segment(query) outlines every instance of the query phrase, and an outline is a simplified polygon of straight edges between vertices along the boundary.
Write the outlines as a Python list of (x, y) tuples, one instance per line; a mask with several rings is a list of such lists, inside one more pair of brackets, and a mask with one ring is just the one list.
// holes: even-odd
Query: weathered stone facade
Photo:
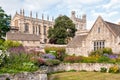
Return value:
[(80, 18), (76, 17), (76, 15), (75, 11), (72, 11), (71, 14), (71, 19), (75, 25), (77, 30), (85, 30), (86, 28), (86, 15), (84, 14), (83, 13), (82, 18)]
[[(20, 42), (24, 44), (22, 45), (29, 46), (29, 42), (30, 43), (35, 46), (36, 44), (32, 44), (33, 41), (37, 43), (38, 46), (39, 45), (42, 43), (48, 43), (49, 39), (48, 41), (47, 35), (48, 37), (48, 32), (49, 28), (54, 26), (54, 18), (52, 18), (52, 22), (49, 18), (49, 16), (47, 16), (47, 20), (44, 19), (44, 15), (42, 15), (42, 19), (38, 19), (38, 15), (36, 12), (36, 18), (33, 18), (32, 16), (32, 12), (30, 12), (30, 16), (25, 16), (24, 11), (25, 10), (20, 10), (20, 13), (17, 13), (16, 11), (16, 13), (12, 19), (11, 22), (11, 28), (10, 32), (6, 34), (8, 35), (7, 36), (6, 39), (9, 40), (19, 41)], [(75, 11), (72, 11), (71, 14), (71, 20), (74, 22), (77, 29), (78, 30), (80, 31), (85, 29), (86, 27), (86, 15), (83, 15), (81, 20), (81, 18), (77, 18), (75, 14)], [(31, 39), (34, 39), (32, 38), (28, 40), (28, 39), (25, 38), (27, 37), (19, 37), (19, 38), (18, 40), (17, 36), (12, 36), (15, 34), (17, 33), (24, 34), (24, 36), (28, 36), (26, 35), (31, 34), (30, 37), (33, 36), (37, 36), (33, 38), (35, 38), (36, 38), (36, 41)], [(13, 34), (11, 37), (10, 33), (11, 31), (11, 34)], [(17, 37), (13, 39), (12, 37)], [(38, 42), (39, 40), (39, 44)], [(28, 41), (28, 45), (27, 43)]]
[(35, 72), (31, 73), (33, 72), (25, 72), (14, 74), (0, 74), (0, 80), (48, 80), (47, 74), (45, 70), (45, 72), (43, 71), (39, 71)]
[[(108, 71), (110, 67), (115, 65), (116, 64), (112, 64), (102, 63), (61, 63), (61, 64), (56, 66), (50, 67), (48, 67), (48, 71), (49, 73), (52, 72), (67, 71), (71, 70), (82, 71), (82, 70), (89, 71), (100, 71), (102, 67), (108, 68), (107, 69)], [(117, 67), (118, 66), (120, 67), (120, 65), (118, 65), (116, 63)]]
[(50, 27), (53, 27), (54, 23), (54, 21), (52, 21), (54, 20), (50, 21), (48, 16), (47, 20), (44, 19), (44, 15), (42, 15), (42, 19), (38, 19), (38, 15), (36, 12), (36, 18), (33, 18), (32, 16), (32, 12), (30, 12), (30, 16), (28, 17), (29, 16), (25, 16), (24, 11), (25, 10), (22, 11), (21, 9), (20, 13), (16, 13), (12, 20), (11, 21), (11, 30), (14, 31), (15, 31), (15, 29), (19, 30), (17, 31), (25, 34), (31, 34), (40, 36), (39, 37), (40, 43), (47, 43), (48, 41), (47, 35), (48, 33), (47, 32)]
[[(112, 48), (113, 52), (113, 53), (118, 54), (120, 54), (120, 25), (112, 23), (105, 21), (99, 16), (91, 29), (87, 34), (82, 34), (82, 33), (78, 35), (76, 35), (74, 39), (67, 45), (66, 52), (70, 55), (74, 54), (77, 55), (88, 56), (90, 52), (99, 48), (102, 48), (107, 47)], [(83, 37), (84, 36), (86, 37)]]

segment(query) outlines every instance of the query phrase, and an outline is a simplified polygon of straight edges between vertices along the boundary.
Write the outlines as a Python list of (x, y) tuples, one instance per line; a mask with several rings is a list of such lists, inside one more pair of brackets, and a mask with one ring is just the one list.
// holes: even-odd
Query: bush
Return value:
[(56, 59), (48, 59), (47, 61), (46, 59), (45, 65), (50, 66), (56, 65), (60, 64), (60, 61)]
[(110, 58), (105, 56), (102, 56), (98, 58), (98, 62), (102, 63), (103, 62), (109, 62), (110, 60)]
[(5, 51), (0, 50), (0, 67), (4, 65), (6, 63), (7, 59), (7, 58), (9, 54)]
[(83, 60), (81, 56), (68, 56), (64, 58), (64, 62), (75, 63), (82, 62), (82, 60)]
[(109, 73), (119, 73), (119, 69), (120, 70), (118, 66), (116, 65), (113, 66), (109, 68)]
[(44, 48), (46, 53), (49, 53), (54, 55), (55, 57), (56, 55), (56, 58), (62, 61), (64, 59), (65, 55), (65, 48), (63, 47), (46, 47)]
[(10, 47), (15, 47), (22, 46), (22, 44), (16, 41), (6, 40), (8, 41), (4, 41), (3, 46), (7, 49), (12, 48)]
[(23, 46), (20, 46), (16, 47), (11, 47), (7, 50), (11, 53), (16, 53), (17, 54), (22, 53), (26, 53), (26, 52)]
[(90, 57), (83, 57), (83, 58), (82, 62), (87, 63), (96, 63), (98, 61), (98, 57), (92, 56)]
[(112, 54), (113, 53), (111, 48), (103, 48), (103, 53), (106, 54), (104, 53), (108, 54)]
[(95, 51), (93, 51), (90, 53), (90, 57), (92, 55), (96, 55), (103, 56), (105, 54), (112, 54), (113, 53), (111, 48), (102, 48), (104, 49), (99, 49)]
[(107, 68), (103, 67), (100, 69), (100, 72), (107, 72)]
[(46, 53), (49, 53), (51, 51), (57, 51), (55, 52), (59, 51), (65, 53), (65, 48), (63, 47), (46, 47), (44, 48)]

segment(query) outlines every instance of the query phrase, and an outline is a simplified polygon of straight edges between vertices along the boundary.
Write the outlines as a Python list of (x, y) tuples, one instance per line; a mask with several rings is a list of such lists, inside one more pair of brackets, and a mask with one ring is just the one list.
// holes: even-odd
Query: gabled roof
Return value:
[(20, 41), (39, 41), (40, 39), (40, 37), (36, 35), (32, 34), (26, 34), (18, 32), (13, 33), (11, 32), (7, 32), (6, 36), (7, 34), (7, 40), (11, 40)]
[(116, 36), (120, 36), (120, 25), (116, 24), (110, 22), (104, 21), (109, 28), (114, 32)]
[(77, 35), (77, 37), (76, 35), (70, 43), (68, 43), (67, 48), (75, 48), (83, 46), (82, 45), (82, 41), (84, 41), (85, 40), (87, 35)]
[(101, 16), (98, 16), (97, 20), (95, 22), (89, 32), (89, 34), (92, 30), (97, 21), (100, 20), (104, 23), (102, 24), (106, 24), (105, 25), (111, 32), (114, 36), (120, 36), (120, 25), (114, 23), (108, 22), (103, 20)]

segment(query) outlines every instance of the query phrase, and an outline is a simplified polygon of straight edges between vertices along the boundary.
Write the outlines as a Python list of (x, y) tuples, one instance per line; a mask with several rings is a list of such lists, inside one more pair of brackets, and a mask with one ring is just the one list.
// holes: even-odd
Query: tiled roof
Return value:
[(84, 41), (85, 40), (87, 35), (77, 35), (77, 37), (76, 35), (70, 43), (68, 43), (67, 48), (75, 48), (83, 46), (82, 45), (82, 41)]
[(120, 36), (120, 25), (109, 22), (105, 21), (105, 22), (112, 31), (118, 36)]
[(11, 32), (7, 32), (6, 36), (7, 34), (7, 40), (11, 40), (22, 41), (39, 41), (40, 39), (40, 37), (36, 35), (32, 34), (26, 34), (18, 32), (13, 33)]

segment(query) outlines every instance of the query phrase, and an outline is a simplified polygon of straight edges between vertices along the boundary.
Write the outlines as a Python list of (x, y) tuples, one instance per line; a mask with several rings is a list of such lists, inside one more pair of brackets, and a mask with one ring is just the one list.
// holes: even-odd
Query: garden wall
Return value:
[[(104, 67), (108, 69), (112, 66), (116, 64), (112, 64), (98, 63), (63, 63), (57, 66), (51, 67), (48, 68), (48, 72), (53, 72), (64, 71), (75, 70), (79, 71), (83, 70), (90, 71), (100, 71), (101, 67)], [(120, 66), (120, 65), (119, 64), (119, 66)]]
[[(42, 71), (32, 72), (34, 73), (29, 72), (25, 72), (14, 74), (6, 74), (0, 75), (0, 80), (6, 80), (8, 77), (9, 79), (8, 80), (10, 79), (11, 80), (47, 80), (47, 73), (55, 72), (62, 71), (76, 70), (77, 71), (85, 70), (88, 71), (100, 71), (100, 68), (103, 67), (107, 68), (108, 69), (112, 66), (116, 64), (112, 64), (100, 63), (61, 63), (60, 65), (48, 67), (42, 66)], [(120, 66), (119, 64), (118, 66)]]
[(28, 72), (24, 72), (15, 74), (0, 74), (0, 80), (47, 80), (47, 76), (46, 72), (42, 71), (38, 71), (33, 73)]

